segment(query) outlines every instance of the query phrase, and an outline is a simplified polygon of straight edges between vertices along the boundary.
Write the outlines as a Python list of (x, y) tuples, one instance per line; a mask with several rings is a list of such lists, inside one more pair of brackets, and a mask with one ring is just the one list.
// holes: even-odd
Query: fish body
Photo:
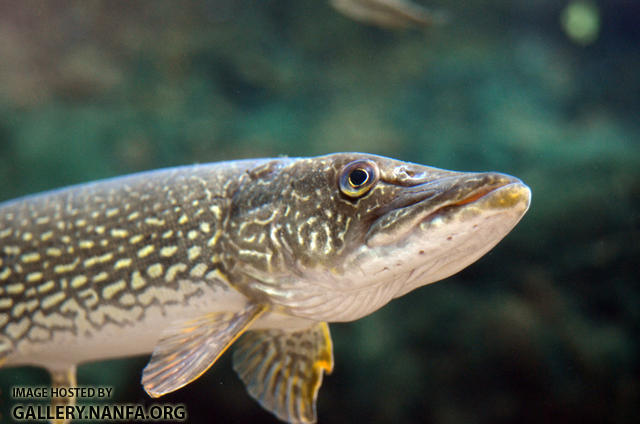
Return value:
[(431, 11), (420, 5), (408, 0), (330, 0), (330, 4), (337, 10), (345, 15), (361, 22), (377, 26), (383, 28), (393, 29), (429, 27), (429, 26), (442, 23), (446, 21), (446, 16), (441, 12), (437, 12)]
[(153, 353), (141, 379), (146, 390), (153, 398), (178, 389), (204, 373), (229, 346), (235, 343), (234, 366), (252, 396), (282, 420), (296, 423), (316, 421), (315, 402), (323, 374), (332, 370), (334, 357), (327, 323), (352, 321), (372, 313), (396, 297), (457, 272), (487, 252), (514, 227), (528, 208), (531, 192), (519, 179), (498, 173), (458, 173), (361, 153), (341, 153), (319, 157), (243, 160), (160, 170), (65, 188), (0, 204), (0, 363), (6, 366), (35, 365), (49, 369), (55, 385), (74, 385), (76, 364), (102, 359)]

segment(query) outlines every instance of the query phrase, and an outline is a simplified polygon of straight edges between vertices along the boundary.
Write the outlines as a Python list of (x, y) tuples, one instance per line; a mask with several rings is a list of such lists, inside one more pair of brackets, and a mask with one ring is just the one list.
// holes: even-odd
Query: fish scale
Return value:
[[(0, 366), (34, 365), (47, 368), (56, 387), (75, 386), (77, 364), (103, 359), (152, 353), (140, 380), (150, 397), (164, 396), (200, 377), (233, 343), (238, 345), (233, 365), (251, 395), (281, 420), (296, 424), (316, 422), (316, 398), (324, 375), (333, 369), (332, 343), (328, 323), (356, 320), (377, 310), (396, 297), (457, 272), (485, 254), (514, 227), (529, 207), (530, 191), (519, 179), (499, 173), (460, 173), (359, 153), (339, 153), (311, 158), (282, 158), (234, 161), (159, 170), (66, 188), (0, 204)], [(54, 398), (51, 405), (73, 406), (74, 399)]]
[[(223, 176), (202, 167), (188, 167), (175, 170), (163, 171), (55, 192), (48, 196), (33, 196), (21, 202), (12, 202), (1, 206), (0, 223), (0, 327), (3, 336), (2, 351), (7, 351), (21, 342), (38, 343), (51, 337), (52, 332), (64, 331), (96, 333), (107, 320), (122, 325), (138, 318), (137, 306), (143, 306), (154, 301), (162, 304), (189, 300), (180, 296), (178, 281), (189, 276), (218, 282), (225, 273), (217, 245), (221, 231), (225, 198), (235, 185), (227, 184), (225, 193), (219, 181)], [(88, 315), (84, 326), (74, 322), (75, 308), (82, 308)], [(173, 296), (153, 295), (154, 287), (159, 285), (173, 292)], [(102, 314), (97, 312), (102, 304), (111, 306)], [(227, 172), (241, 172), (234, 169)]]

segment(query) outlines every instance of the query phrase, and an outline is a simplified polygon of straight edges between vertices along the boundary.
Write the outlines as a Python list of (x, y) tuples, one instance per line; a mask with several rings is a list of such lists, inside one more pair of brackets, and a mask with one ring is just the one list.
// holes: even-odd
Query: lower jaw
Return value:
[(530, 198), (530, 189), (525, 185), (519, 182), (515, 182), (495, 187), (481, 189), (461, 200), (441, 207), (426, 216), (421, 223), (428, 223), (438, 218), (444, 218), (451, 217), (456, 214), (469, 207), (475, 207), (480, 212), (484, 210), (488, 211), (496, 209), (507, 209), (516, 207), (520, 203), (525, 203), (522, 214), (528, 209)]

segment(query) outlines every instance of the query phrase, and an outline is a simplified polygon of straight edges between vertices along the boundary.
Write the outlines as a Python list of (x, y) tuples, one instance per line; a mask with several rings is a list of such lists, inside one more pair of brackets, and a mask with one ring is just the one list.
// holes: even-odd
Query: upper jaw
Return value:
[(376, 219), (370, 227), (365, 238), (367, 245), (371, 247), (388, 244), (399, 241), (408, 235), (418, 223), (426, 221), (446, 212), (463, 207), (486, 197), (500, 188), (514, 184), (526, 187), (519, 179), (505, 174), (497, 173), (452, 173), (452, 175), (403, 188), (399, 196), (386, 206), (380, 217)]

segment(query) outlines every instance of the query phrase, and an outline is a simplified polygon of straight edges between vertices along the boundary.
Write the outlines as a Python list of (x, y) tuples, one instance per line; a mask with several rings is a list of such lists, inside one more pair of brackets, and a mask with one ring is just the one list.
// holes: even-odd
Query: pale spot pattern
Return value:
[(209, 166), (195, 166), (133, 176), (30, 197), (19, 201), (0, 204), (0, 340), (0, 359), (28, 343), (40, 343), (51, 339), (54, 332), (72, 332), (76, 334), (94, 334), (107, 322), (123, 325), (134, 322), (144, 316), (144, 307), (153, 304), (161, 306), (173, 303), (189, 303), (198, 290), (184, 290), (184, 284), (191, 280), (198, 284), (204, 284), (206, 274), (215, 271), (220, 277), (226, 273), (222, 261), (210, 262), (201, 261), (202, 256), (215, 257), (226, 216), (229, 194), (238, 186), (236, 168)]

